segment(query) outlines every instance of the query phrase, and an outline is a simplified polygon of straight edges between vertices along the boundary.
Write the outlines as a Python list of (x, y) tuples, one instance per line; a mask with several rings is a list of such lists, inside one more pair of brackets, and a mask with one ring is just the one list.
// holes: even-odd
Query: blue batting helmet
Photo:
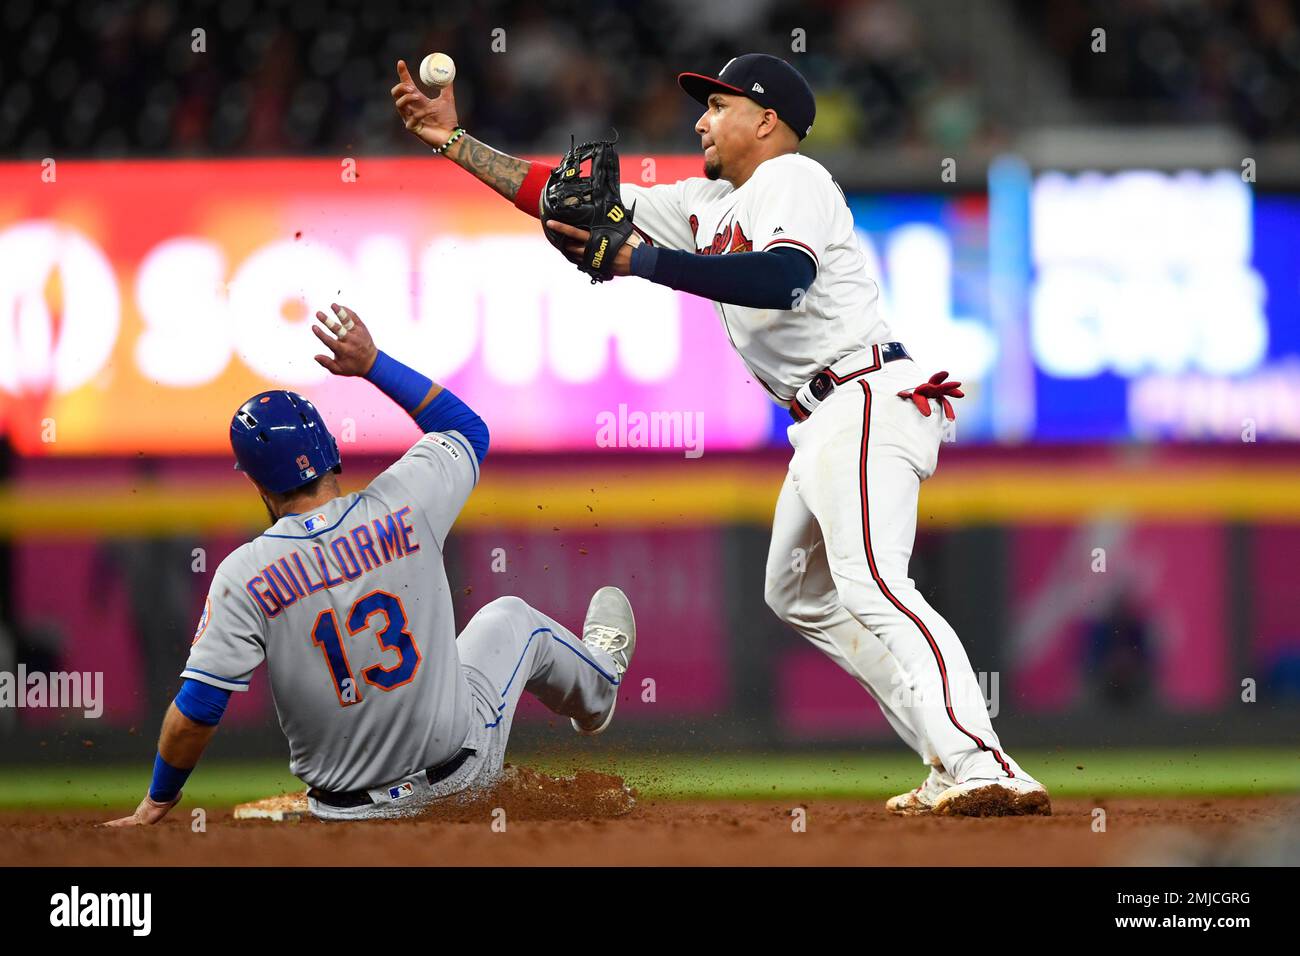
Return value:
[(300, 394), (285, 390), (274, 390), (255, 395), (240, 406), (231, 421), (231, 445), (236, 458), (235, 468), (248, 474), (264, 488), (275, 493), (289, 492), (340, 466), (341, 459), (337, 444), (314, 405)]

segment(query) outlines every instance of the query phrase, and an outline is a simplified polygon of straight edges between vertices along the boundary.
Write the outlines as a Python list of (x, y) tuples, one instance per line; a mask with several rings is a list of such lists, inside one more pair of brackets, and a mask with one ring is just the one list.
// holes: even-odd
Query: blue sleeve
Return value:
[(379, 350), (371, 368), (365, 377), (409, 413), (418, 407), (433, 386), (433, 382), (422, 374)]
[[(489, 433), (485, 421), (448, 389), (444, 389), (413, 419), (426, 432), (458, 430), (469, 441), (480, 464), (486, 456), (489, 444)], [(380, 350), (372, 367), (365, 377), (379, 388), (409, 413), (418, 407), (433, 386), (431, 380)]]
[(489, 430), (481, 417), (449, 390), (444, 388), (420, 413), (415, 420), (425, 432), (446, 431), (458, 431), (469, 441), (479, 462), (483, 462), (489, 448)]
[[(178, 710), (192, 722), (213, 727), (219, 723), (230, 700), (231, 692), (193, 679), (185, 679), (174, 701)], [(155, 758), (153, 776), (149, 790), (149, 797), (160, 804), (174, 800), (193, 770), (173, 767), (158, 753)]]
[(791, 310), (816, 278), (816, 266), (812, 258), (797, 249), (789, 247), (760, 252), (733, 253), (725, 255), (702, 255), (691, 252), (661, 248), (643, 244), (632, 250), (631, 273), (653, 282), (719, 302), (755, 308)]
[(186, 679), (174, 702), (178, 710), (193, 722), (213, 727), (220, 722), (231, 697), (231, 691), (192, 679)]
[(153, 776), (149, 789), (150, 798), (159, 803), (167, 803), (176, 798), (193, 769), (184, 769), (171, 767), (158, 752), (155, 759)]

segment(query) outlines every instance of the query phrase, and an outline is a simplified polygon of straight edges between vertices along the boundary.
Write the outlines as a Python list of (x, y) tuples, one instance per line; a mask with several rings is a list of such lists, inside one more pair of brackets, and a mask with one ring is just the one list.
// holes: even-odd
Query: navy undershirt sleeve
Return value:
[(769, 251), (706, 255), (642, 244), (633, 250), (630, 266), (631, 273), (653, 282), (719, 302), (749, 307), (789, 310), (797, 304), (816, 278), (816, 267), (811, 257), (795, 248), (786, 247)]

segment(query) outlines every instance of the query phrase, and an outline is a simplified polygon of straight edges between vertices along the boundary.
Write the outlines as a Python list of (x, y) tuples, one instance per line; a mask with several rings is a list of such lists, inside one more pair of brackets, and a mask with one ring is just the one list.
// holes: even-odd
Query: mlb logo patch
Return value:
[(300, 472), (300, 479), (307, 480), (315, 478), (317, 475), (316, 469), (311, 465), (309, 458), (305, 455), (299, 455), (296, 459), (296, 465)]
[(389, 788), (388, 793), (390, 800), (397, 800), (411, 795), (414, 791), (414, 785), (410, 782), (406, 782)]
[(316, 529), (325, 525), (326, 519), (323, 513), (319, 513), (303, 519), (303, 524), (306, 531), (310, 533)]

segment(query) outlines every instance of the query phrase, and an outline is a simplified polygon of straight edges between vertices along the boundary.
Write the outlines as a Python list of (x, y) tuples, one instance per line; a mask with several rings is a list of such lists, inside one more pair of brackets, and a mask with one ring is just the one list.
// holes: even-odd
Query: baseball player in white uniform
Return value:
[[(683, 89), (707, 108), (695, 126), (704, 150), (704, 177), (653, 186), (622, 185), (623, 204), (632, 212), (635, 234), (615, 253), (613, 274), (633, 275), (712, 299), (730, 342), (758, 381), (793, 417), (788, 433), (794, 452), (776, 508), (766, 576), (765, 599), (775, 612), (858, 680), (877, 701), (889, 722), (929, 768), (924, 784), (887, 802), (891, 812), (978, 815), (1051, 813), (1048, 792), (1003, 750), (963, 646), (950, 625), (925, 600), (908, 575), (920, 484), (935, 471), (944, 425), (961, 390), (941, 372), (926, 380), (879, 313), (879, 287), (869, 276), (844, 196), (824, 167), (796, 151), (814, 123), (815, 101), (809, 85), (793, 67), (777, 57), (750, 54), (732, 59), (716, 78), (686, 73), (678, 78)], [(416, 136), (536, 217), (549, 168), (502, 154), (476, 140), (459, 125), (451, 86), (432, 99), (418, 90), (401, 61), (392, 95), (405, 124)], [(579, 257), (590, 233), (552, 220), (545, 224), (573, 240), (568, 252)]]
[(236, 462), (256, 487), (267, 509), (271, 527), (224, 559), (215, 573), (182, 677), (184, 682), (164, 721), (150, 789), (134, 814), (110, 825), (156, 824), (179, 801), (182, 787), (216, 729), (232, 692), (247, 691), (258, 667), (265, 662), (280, 723), (290, 745), (290, 770), (308, 786), (308, 807), (317, 818), (342, 820), (410, 815), (443, 798), (492, 785), (501, 773), (512, 717), (525, 688), (585, 735), (607, 729), (636, 640), (631, 606), (618, 587), (602, 587), (591, 600), (581, 637), (516, 597), (499, 598), (480, 609), (457, 638), (443, 556), (444, 539), (477, 481), (489, 441), (486, 424), (454, 395), (378, 349), (356, 313), (336, 305), (312, 328), (330, 350), (316, 360), (336, 375), (364, 376), (410, 413), (425, 434), (404, 455), (360, 492), (342, 495), (335, 476), (342, 467), (336, 443), (310, 401), (283, 389), (254, 395), (236, 412), (230, 427)]

